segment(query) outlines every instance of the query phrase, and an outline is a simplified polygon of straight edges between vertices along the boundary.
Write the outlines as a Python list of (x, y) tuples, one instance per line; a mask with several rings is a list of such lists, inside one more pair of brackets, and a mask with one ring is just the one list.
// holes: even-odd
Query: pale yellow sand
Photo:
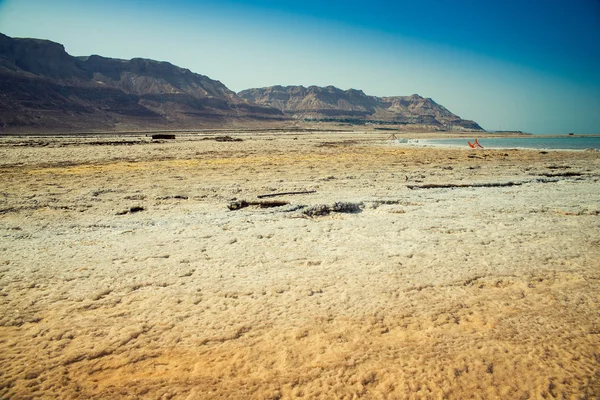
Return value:
[[(411, 148), (395, 145), (382, 135), (264, 135), (240, 135), (245, 141), (219, 143), (189, 135), (172, 142), (111, 146), (91, 145), (80, 139), (2, 139), (0, 152), (0, 397), (5, 398), (323, 398), (401, 399), (406, 398), (597, 398), (600, 394), (600, 154), (593, 152), (484, 151)], [(235, 199), (256, 201), (259, 194), (309, 190), (317, 193), (274, 197), (291, 203), (283, 207), (229, 211), (227, 205)], [(307, 218), (300, 207), (338, 202), (362, 203), (362, 211)], [(500, 184), (496, 187), (408, 189), (421, 184)], [(134, 207), (144, 207), (143, 212), (123, 213)], [(102, 137), (95, 142), (122, 140)]]

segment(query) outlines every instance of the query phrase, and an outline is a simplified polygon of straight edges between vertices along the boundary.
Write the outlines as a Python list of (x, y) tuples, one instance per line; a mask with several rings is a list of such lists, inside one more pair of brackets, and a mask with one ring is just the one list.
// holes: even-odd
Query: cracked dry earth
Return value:
[[(376, 134), (241, 134), (242, 142), (218, 142), (191, 135), (161, 143), (142, 138), (2, 138), (0, 153), (0, 398), (31, 398), (270, 399), (303, 397), (308, 399), (501, 398), (505, 399), (548, 398), (588, 399), (600, 397), (600, 154), (595, 152), (435, 149), (396, 146)], [(273, 197), (287, 204), (261, 208), (257, 195), (314, 190), (310, 193)], [(245, 199), (251, 206), (230, 211), (229, 203)]]

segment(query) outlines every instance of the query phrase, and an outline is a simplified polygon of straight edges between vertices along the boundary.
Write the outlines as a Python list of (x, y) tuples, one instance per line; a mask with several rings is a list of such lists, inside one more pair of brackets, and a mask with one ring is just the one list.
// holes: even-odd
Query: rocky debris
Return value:
[(228, 135), (224, 135), (226, 136), (211, 136), (202, 138), (201, 140), (206, 141), (227, 142), (241, 142), (244, 140), (240, 138), (234, 138)]
[[(300, 204), (291, 205), (278, 210), (285, 212), (300, 211), (300, 215), (311, 217), (324, 216), (334, 213), (360, 213), (365, 205), (361, 202), (359, 203), (347, 202), (337, 202), (332, 204), (318, 204), (309, 206)], [(255, 201), (238, 200), (228, 203), (228, 209), (232, 211), (239, 210), (247, 207), (254, 206), (261, 208), (271, 208), (288, 206), (290, 202), (284, 201), (278, 201), (274, 200), (268, 201), (263, 200)]]
[(283, 201), (250, 201), (240, 200), (238, 201), (234, 201), (229, 204), (228, 207), (229, 210), (233, 211), (237, 210), (251, 206), (257, 206), (261, 208), (268, 208), (279, 207), (290, 204), (289, 202)]
[(141, 206), (133, 206), (128, 209), (117, 212), (116, 215), (122, 215), (131, 214), (143, 211), (145, 211), (145, 208)]
[(316, 193), (316, 190), (305, 190), (307, 191), (302, 191), (284, 192), (274, 193), (259, 195), (256, 197), (261, 198), (274, 197), (288, 195), (292, 195), (311, 194)]
[(156, 198), (156, 200), (172, 200), (170, 199), (179, 200), (188, 200), (189, 198), (188, 196), (182, 195), (170, 195), (168, 196), (161, 196)]
[(310, 217), (321, 216), (325, 216), (331, 213), (359, 213), (362, 211), (363, 203), (341, 202), (337, 202), (331, 205), (321, 204), (310, 206), (303, 210), (302, 214)]
[(213, 139), (218, 142), (241, 142), (244, 140), (240, 138), (234, 138), (230, 136), (219, 136)]
[(555, 183), (560, 180), (553, 177), (566, 177), (579, 176), (583, 174), (542, 174), (542, 176), (546, 176), (551, 178), (538, 178), (526, 180), (499, 182), (485, 182), (463, 183), (449, 183), (440, 184), (436, 183), (416, 185), (407, 185), (407, 188), (412, 190), (419, 189), (442, 189), (465, 188), (489, 188), (504, 187), (519, 186), (530, 183)]

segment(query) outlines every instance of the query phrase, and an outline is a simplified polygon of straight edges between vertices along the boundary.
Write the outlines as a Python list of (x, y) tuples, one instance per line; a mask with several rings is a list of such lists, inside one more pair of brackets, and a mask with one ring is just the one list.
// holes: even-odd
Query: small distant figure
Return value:
[(476, 138), (474, 143), (472, 143), (469, 141), (468, 143), (471, 149), (472, 148), (482, 148), (484, 147), (480, 145), (477, 138)]

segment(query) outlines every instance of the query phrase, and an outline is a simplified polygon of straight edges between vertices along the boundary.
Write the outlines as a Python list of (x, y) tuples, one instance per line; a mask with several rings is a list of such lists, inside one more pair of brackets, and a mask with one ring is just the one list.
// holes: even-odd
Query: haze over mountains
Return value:
[(382, 123), (417, 127), (435, 130), (482, 130), (476, 122), (463, 120), (432, 100), (417, 95), (383, 98), (365, 95), (362, 91), (351, 89), (346, 91), (333, 87), (276, 86), (268, 88), (245, 90), (237, 94), (218, 81), (165, 62), (136, 58), (129, 60), (112, 59), (94, 55), (87, 57), (75, 57), (68, 54), (62, 45), (47, 40), (12, 38), (0, 33), (0, 131), (64, 130), (73, 131), (96, 130), (171, 129), (242, 126), (255, 123), (285, 125), (304, 120), (359, 124), (368, 123)]

